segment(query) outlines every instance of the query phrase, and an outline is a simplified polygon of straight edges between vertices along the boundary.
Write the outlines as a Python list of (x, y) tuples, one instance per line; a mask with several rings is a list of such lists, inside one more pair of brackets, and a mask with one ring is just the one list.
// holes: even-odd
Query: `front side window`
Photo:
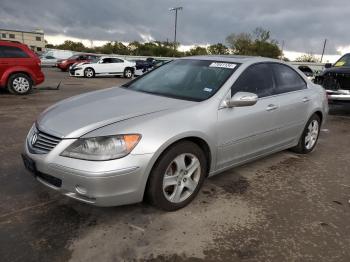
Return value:
[(112, 60), (112, 58), (104, 58), (102, 62), (102, 63), (106, 64), (107, 63), (113, 63)]
[(182, 60), (176, 60), (156, 69), (129, 83), (124, 85), (126, 88), (137, 91), (185, 100), (196, 101), (203, 101), (215, 94), (234, 72), (238, 66), (238, 64), (234, 63), (199, 60), (180, 59)]
[(26, 53), (21, 49), (17, 47), (11, 46), (0, 46), (0, 57), (5, 58), (27, 58), (29, 57), (27, 53)]
[(237, 80), (232, 87), (231, 92), (232, 97), (236, 92), (248, 92), (256, 94), (259, 98), (268, 96), (273, 95), (274, 91), (274, 83), (272, 70), (269, 63), (262, 63), (256, 64), (251, 66), (247, 68)]
[(305, 81), (302, 78), (297, 72), (288, 66), (287, 65), (279, 64), (275, 63), (277, 64), (272, 64), (272, 66), (274, 73), (276, 81), (276, 94), (278, 94), (295, 91), (305, 89), (307, 88)]
[(338, 60), (334, 65), (336, 67), (350, 66), (350, 54), (347, 54), (345, 55)]

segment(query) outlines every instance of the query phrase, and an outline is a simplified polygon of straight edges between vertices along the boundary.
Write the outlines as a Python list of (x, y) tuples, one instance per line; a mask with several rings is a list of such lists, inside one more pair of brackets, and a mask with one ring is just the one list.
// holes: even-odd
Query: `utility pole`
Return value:
[(283, 51), (284, 53), (284, 48), (285, 42), (286, 41), (282, 40), (281, 54), (281, 60), (283, 60), (284, 56)]
[(326, 46), (327, 40), (328, 39), (325, 39), (322, 52), (320, 63), (322, 63), (323, 58)]
[(174, 8), (170, 8), (169, 11), (175, 11), (175, 26), (174, 41), (174, 57), (175, 55), (176, 50), (177, 36), (177, 18), (178, 10), (182, 10), (184, 8), (182, 7), (172, 7)]

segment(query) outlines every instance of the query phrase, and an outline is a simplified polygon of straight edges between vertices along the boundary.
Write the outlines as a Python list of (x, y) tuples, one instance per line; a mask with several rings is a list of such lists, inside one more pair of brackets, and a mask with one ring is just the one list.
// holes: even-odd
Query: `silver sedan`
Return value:
[(156, 69), (120, 87), (115, 87), (70, 98), (52, 106), (42, 113), (29, 131), (22, 156), (25, 165), (41, 183), (70, 197), (84, 202), (100, 206), (111, 206), (135, 203), (147, 199), (157, 207), (170, 211), (184, 207), (193, 200), (206, 178), (231, 168), (281, 150), (290, 149), (303, 154), (313, 151), (316, 145), (321, 126), (327, 117), (328, 107), (325, 91), (319, 86), (312, 83), (299, 70), (280, 61), (266, 58), (231, 56), (204, 56), (178, 59)]

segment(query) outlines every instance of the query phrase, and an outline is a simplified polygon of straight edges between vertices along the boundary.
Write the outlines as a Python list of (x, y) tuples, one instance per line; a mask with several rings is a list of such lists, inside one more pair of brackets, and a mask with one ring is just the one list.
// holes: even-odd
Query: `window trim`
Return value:
[[(295, 73), (299, 75), (299, 76), (302, 80), (305, 83), (306, 87), (305, 89), (296, 90), (282, 93), (278, 94), (274, 94), (269, 96), (259, 97), (258, 100), (268, 98), (274, 97), (286, 94), (303, 91), (304, 90), (309, 89), (309, 86), (307, 82), (302, 75), (301, 75), (293, 67), (287, 64), (278, 62), (276, 61), (262, 61), (260, 62), (256, 62), (252, 64), (249, 65), (240, 75), (234, 82), (229, 90), (230, 94), (231, 92), (231, 97), (233, 97), (232, 90), (233, 85), (235, 84), (246, 70), (252, 66), (259, 64), (274, 64), (283, 65), (288, 67), (294, 71)], [(274, 88), (276, 88), (276, 79), (275, 74), (272, 68), (271, 68), (273, 76)]]

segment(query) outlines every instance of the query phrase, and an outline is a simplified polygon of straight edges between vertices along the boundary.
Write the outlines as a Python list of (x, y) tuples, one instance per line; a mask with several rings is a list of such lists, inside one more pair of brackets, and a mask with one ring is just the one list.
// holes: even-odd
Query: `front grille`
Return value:
[(37, 153), (47, 153), (51, 151), (61, 140), (60, 138), (53, 136), (43, 132), (36, 130), (38, 131), (34, 132), (29, 142), (31, 146), (35, 151), (40, 151)]

